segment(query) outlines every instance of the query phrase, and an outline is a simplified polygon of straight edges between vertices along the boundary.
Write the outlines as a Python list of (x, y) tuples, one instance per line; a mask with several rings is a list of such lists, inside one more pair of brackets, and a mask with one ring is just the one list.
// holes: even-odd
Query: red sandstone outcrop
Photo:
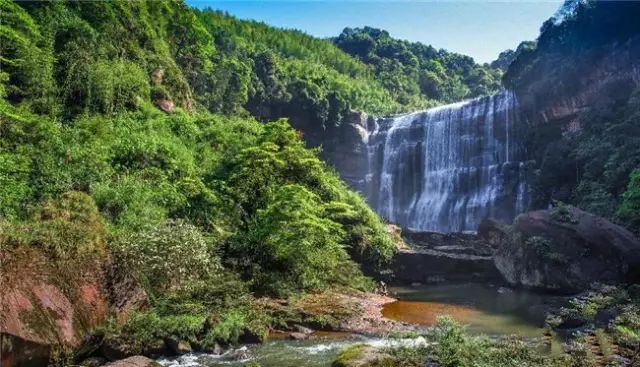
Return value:
[(96, 328), (100, 324), (113, 312), (122, 323), (130, 311), (144, 306), (148, 299), (139, 286), (123, 275), (115, 276), (115, 269), (98, 263), (95, 268), (83, 270), (68, 262), (57, 262), (47, 258), (39, 248), (27, 246), (20, 246), (14, 249), (0, 251), (2, 295), (0, 299), (0, 329), (2, 348), (2, 367), (45, 364), (52, 352), (64, 348), (76, 349), (84, 343)]

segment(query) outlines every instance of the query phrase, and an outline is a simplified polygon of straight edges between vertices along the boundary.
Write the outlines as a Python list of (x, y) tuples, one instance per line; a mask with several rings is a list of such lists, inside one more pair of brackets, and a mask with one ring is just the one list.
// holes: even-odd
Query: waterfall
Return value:
[(520, 139), (514, 126), (518, 124), (517, 101), (513, 92), (504, 91), (495, 95), (438, 107), (423, 111), (381, 120), (371, 127), (367, 140), (368, 170), (365, 180), (365, 195), (379, 214), (391, 222), (411, 228), (444, 232), (475, 230), (481, 221), (488, 217), (509, 221), (527, 207), (527, 166), (523, 147), (519, 143)]

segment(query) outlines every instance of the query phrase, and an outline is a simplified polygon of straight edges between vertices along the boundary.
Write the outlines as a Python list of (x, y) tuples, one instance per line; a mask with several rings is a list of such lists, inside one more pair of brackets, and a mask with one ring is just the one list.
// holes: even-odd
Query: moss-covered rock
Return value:
[(397, 364), (396, 358), (374, 347), (362, 344), (357, 344), (349, 347), (340, 352), (332, 364), (332, 367), (389, 367), (396, 366)]
[(85, 358), (99, 347), (102, 336), (90, 337), (112, 312), (117, 316), (131, 306), (126, 294), (115, 291), (120, 281), (112, 278), (108, 269), (109, 260), (106, 250), (106, 228), (93, 200), (86, 194), (78, 192), (67, 192), (58, 199), (45, 202), (32, 221), (24, 222), (0, 222), (0, 260), (2, 267), (0, 282), (4, 286), (0, 300), (0, 334), (7, 335), (7, 340), (20, 340), (20, 348), (12, 348), (2, 356), (11, 359), (13, 354), (35, 354), (53, 357), (63, 350), (65, 355), (77, 349), (77, 358)]
[(166, 344), (172, 353), (180, 355), (185, 354), (192, 352), (192, 350), (191, 346), (189, 342), (185, 340), (180, 340), (176, 338), (172, 337), (168, 338), (167, 337)]

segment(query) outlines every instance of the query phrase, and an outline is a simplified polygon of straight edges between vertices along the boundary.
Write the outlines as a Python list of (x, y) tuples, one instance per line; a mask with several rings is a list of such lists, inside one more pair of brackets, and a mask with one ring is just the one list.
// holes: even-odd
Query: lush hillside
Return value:
[(542, 26), (536, 43), (524, 42), (518, 49), (517, 54), (504, 76), (504, 84), (511, 88), (538, 87), (546, 90), (550, 99), (579, 88), (579, 85), (570, 85), (569, 80), (578, 80), (580, 73), (584, 72), (589, 63), (607, 55), (602, 52), (612, 45), (622, 45), (638, 33), (637, 17), (640, 13), (640, 7), (633, 2), (615, 1), (602, 2), (594, 1), (567, 0), (554, 17), (550, 18)]
[[(533, 194), (536, 206), (545, 206), (552, 200), (561, 200), (627, 225), (639, 232), (638, 200), (637, 171), (640, 167), (640, 149), (637, 143), (640, 132), (640, 91), (637, 87), (637, 66), (640, 7), (637, 2), (567, 1), (554, 17), (544, 23), (537, 41), (523, 43), (518, 49), (504, 77), (505, 85), (516, 90), (528, 111), (533, 114), (546, 109), (553, 110), (555, 105), (566, 106), (578, 105), (580, 109), (572, 119), (575, 125), (572, 129), (560, 124), (541, 123), (530, 126), (529, 151), (540, 165), (536, 174)], [(586, 99), (591, 101), (588, 106), (581, 106)]]
[(372, 77), (367, 66), (343, 53), (330, 43), (297, 32), (281, 31), (258, 23), (241, 22), (220, 13), (194, 11), (180, 2), (137, 1), (16, 3), (4, 0), (0, 1), (0, 242), (3, 260), (27, 250), (45, 255), (63, 293), (75, 300), (72, 276), (87, 270), (97, 275), (108, 260), (145, 287), (150, 307), (108, 332), (114, 335), (123, 332), (127, 343), (137, 348), (168, 335), (211, 344), (234, 341), (247, 332), (262, 337), (274, 320), (255, 306), (254, 296), (285, 297), (329, 288), (370, 289), (373, 283), (360, 268), (377, 269), (396, 251), (381, 219), (317, 157), (317, 151), (306, 148), (300, 134), (284, 120), (262, 123), (280, 116), (302, 115), (320, 126), (340, 123), (343, 114), (354, 108), (382, 112), (402, 108)]
[[(186, 110), (205, 108), (211, 112), (234, 114), (249, 111), (267, 119), (293, 114), (289, 109), (298, 108), (318, 123), (340, 123), (343, 113), (351, 108), (383, 113), (401, 108), (376, 81), (372, 79), (367, 66), (351, 58), (327, 42), (315, 39), (298, 32), (280, 30), (257, 23), (239, 21), (229, 16), (210, 11), (196, 12), (180, 2), (92, 2), (3, 4), (3, 23), (7, 31), (3, 36), (4, 72), (11, 77), (6, 83), (9, 100), (15, 103), (27, 100), (40, 112), (63, 113), (66, 117), (85, 112), (94, 113), (115, 112), (136, 107), (135, 96), (143, 100), (167, 98)], [(112, 83), (120, 78), (115, 69), (126, 75), (128, 96)], [(266, 114), (260, 112), (272, 105), (282, 109)]]
[[(386, 32), (373, 29), (347, 30), (332, 42), (311, 37), (299, 31), (277, 29), (258, 22), (242, 21), (212, 10), (196, 11), (179, 2), (114, 2), (3, 3), (3, 71), (8, 99), (14, 103), (28, 102), (36, 112), (69, 118), (82, 113), (109, 113), (135, 109), (141, 100), (159, 101), (165, 99), (186, 110), (205, 109), (211, 112), (230, 114), (249, 113), (263, 121), (286, 117), (305, 121), (305, 125), (326, 129), (340, 124), (351, 109), (378, 114), (397, 112), (489, 93), (498, 87), (498, 71), (475, 64), (471, 58), (420, 44), (394, 40)], [(362, 39), (367, 39), (367, 46), (361, 46)]]
[(450, 52), (417, 42), (412, 42), (395, 39), (386, 31), (369, 27), (355, 29), (347, 28), (337, 37), (332, 40), (338, 47), (373, 68), (376, 77), (398, 102), (407, 105), (420, 105), (428, 101), (453, 102), (475, 97), (491, 94), (500, 88), (501, 69), (475, 63), (472, 57)]
[[(384, 226), (359, 195), (352, 192), (308, 149), (285, 120), (264, 125), (250, 119), (178, 113), (167, 115), (150, 106), (140, 111), (108, 116), (79, 117), (62, 123), (45, 116), (28, 114), (3, 104), (0, 148), (1, 244), (4, 257), (30, 249), (44, 253), (59, 274), (67, 274), (68, 270), (99, 272), (107, 255), (116, 261), (119, 271), (132, 276), (145, 288), (151, 307), (122, 326), (127, 342), (141, 348), (150, 339), (171, 335), (189, 340), (206, 340), (210, 343), (235, 341), (249, 328), (255, 335), (263, 335), (273, 320), (253, 307), (253, 295), (283, 297), (330, 288), (371, 289), (373, 282), (361, 273), (359, 262), (374, 266), (386, 262), (395, 250)], [(222, 318), (233, 317), (231, 325), (218, 325), (231, 330), (210, 330), (209, 318)], [(66, 275), (58, 284), (64, 292), (74, 292), (73, 283)], [(187, 329), (177, 326), (189, 321)]]

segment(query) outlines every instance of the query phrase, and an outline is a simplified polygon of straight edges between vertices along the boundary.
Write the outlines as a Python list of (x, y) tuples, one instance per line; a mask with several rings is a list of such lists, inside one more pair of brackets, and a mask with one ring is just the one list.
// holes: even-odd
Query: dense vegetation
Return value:
[(618, 106), (595, 107), (581, 114), (581, 132), (565, 134), (557, 127), (538, 131), (537, 141), (545, 140), (545, 144), (540, 144), (538, 153), (541, 158), (541, 168), (536, 178), (534, 197), (539, 202), (544, 202), (551, 198), (571, 203), (593, 213), (624, 223), (632, 229), (639, 230), (638, 223), (638, 199), (637, 192), (639, 188), (637, 179), (632, 179), (632, 174), (640, 165), (640, 148), (637, 143), (637, 137), (640, 133), (640, 92), (636, 92)]
[(300, 32), (279, 30), (259, 23), (237, 20), (227, 15), (210, 11), (198, 12), (179, 2), (63, 2), (14, 4), (3, 0), (3, 69), (8, 99), (15, 103), (28, 102), (39, 112), (71, 117), (83, 113), (111, 113), (134, 108), (140, 103), (137, 99), (158, 101), (166, 99), (187, 110), (201, 109), (226, 114), (252, 113), (261, 120), (271, 120), (284, 116), (297, 116), (311, 119), (310, 125), (339, 124), (346, 110), (358, 109), (381, 113), (398, 110), (401, 106), (371, 77), (368, 67), (345, 54), (328, 42), (312, 38)]
[(545, 90), (546, 98), (553, 98), (578, 89), (581, 85), (570, 82), (580, 80), (580, 75), (592, 66), (592, 62), (607, 54), (602, 52), (625, 43), (638, 32), (637, 17), (640, 13), (639, 7), (632, 2), (607, 2), (576, 0), (567, 0), (554, 17), (548, 19), (542, 26), (536, 43), (525, 42), (520, 46), (517, 55), (508, 68), (503, 78), (506, 86), (512, 88), (528, 88), (532, 93), (539, 89), (537, 95), (542, 98), (541, 90)]
[[(638, 179), (632, 179), (632, 172), (640, 167), (640, 150), (636, 141), (640, 133), (640, 92), (629, 80), (606, 86), (600, 101), (577, 116), (579, 128), (567, 131), (554, 124), (532, 126), (527, 140), (529, 152), (539, 163), (534, 184), (534, 206), (545, 206), (552, 200), (564, 201), (623, 224), (640, 233), (638, 203)], [(515, 89), (532, 111), (524, 111), (532, 113), (556, 101), (566, 99), (585, 89), (583, 75), (589, 75), (594, 65), (606, 63), (606, 57), (628, 46), (631, 38), (640, 32), (637, 20), (640, 15), (640, 6), (633, 2), (567, 1), (553, 18), (544, 23), (537, 41), (523, 43), (513, 54), (514, 59), (504, 76), (504, 85)]]
[[(284, 297), (336, 287), (370, 289), (372, 282), (360, 269), (377, 270), (393, 255), (394, 246), (382, 223), (360, 196), (354, 193), (303, 144), (302, 135), (322, 133), (338, 127), (354, 109), (381, 114), (428, 106), (443, 101), (487, 93), (496, 87), (494, 80), (473, 79), (488, 70), (475, 64), (472, 59), (422, 45), (377, 38), (370, 58), (353, 57), (329, 41), (316, 39), (298, 31), (276, 29), (261, 23), (239, 20), (221, 12), (193, 10), (180, 1), (24, 2), (0, 1), (0, 219), (3, 249), (38, 248), (52, 259), (52, 267), (89, 269), (111, 257), (119, 269), (140, 281), (150, 298), (151, 308), (134, 316), (126, 325), (109, 330), (137, 350), (169, 335), (207, 345), (238, 340), (247, 333), (260, 337), (275, 320), (256, 305), (255, 296)], [(419, 74), (428, 79), (422, 91), (414, 88)], [(294, 131), (282, 117), (286, 117), (304, 132)], [(404, 61), (404, 48), (417, 54)], [(315, 315), (321, 325), (328, 318)], [(401, 85), (411, 79), (409, 90)]]
[(285, 119), (262, 124), (278, 116), (307, 117), (321, 128), (341, 122), (343, 114), (354, 108), (380, 112), (400, 107), (383, 87), (370, 78), (369, 67), (343, 53), (329, 42), (311, 38), (299, 32), (277, 30), (258, 23), (242, 22), (214, 11), (196, 12), (180, 2), (137, 1), (16, 3), (4, 0), (0, 1), (0, 217), (2, 250), (30, 247), (42, 250), (60, 268), (88, 269), (109, 257), (144, 286), (151, 303), (150, 309), (133, 317), (123, 330), (136, 348), (168, 335), (209, 343), (235, 341), (248, 332), (261, 338), (272, 320), (255, 306), (255, 296), (284, 297), (336, 287), (371, 289), (373, 281), (363, 275), (361, 268), (377, 269), (390, 259), (395, 248), (380, 218), (317, 157), (317, 151), (306, 148), (301, 136)]
[[(584, 328), (594, 330), (597, 338), (599, 339), (605, 353), (611, 354), (613, 345), (617, 345), (629, 354), (635, 352), (632, 358), (632, 363), (637, 363), (638, 353), (640, 346), (640, 290), (637, 284), (629, 286), (610, 286), (599, 284), (594, 284), (591, 290), (571, 299), (568, 305), (547, 316), (547, 323), (551, 328), (559, 330), (569, 324), (580, 325)], [(600, 317), (605, 310), (614, 310), (614, 318), (609, 325), (604, 325)]]
[[(169, 101), (188, 111), (201, 110), (226, 114), (250, 114), (264, 122), (286, 116), (308, 128), (323, 131), (339, 125), (352, 109), (380, 114), (424, 107), (435, 103), (488, 93), (498, 88), (496, 71), (476, 65), (471, 58), (422, 45), (393, 40), (386, 32), (368, 29), (354, 33), (345, 31), (336, 41), (338, 48), (328, 41), (317, 39), (298, 31), (276, 29), (259, 22), (243, 21), (213, 10), (196, 11), (179, 2), (38, 2), (17, 4), (2, 1), (2, 81), (7, 97), (12, 103), (29, 104), (35, 112), (69, 119), (83, 113), (114, 113), (139, 107), (141, 101)], [(378, 33), (368, 54), (350, 56), (339, 48), (355, 52), (348, 40), (364, 32)]]
[(342, 50), (373, 67), (376, 77), (398, 102), (405, 105), (421, 106), (430, 101), (454, 102), (469, 98), (491, 94), (501, 87), (500, 79), (505, 65), (496, 63), (496, 67), (477, 65), (471, 57), (450, 52), (417, 42), (404, 41), (392, 38), (388, 32), (375, 28), (365, 27), (355, 29), (347, 28), (337, 37), (332, 40)]
[[(303, 134), (329, 131), (341, 125), (353, 109), (385, 114), (491, 93), (498, 88), (501, 71), (511, 63), (504, 80), (515, 87), (530, 80), (533, 71), (567, 38), (578, 21), (570, 17), (560, 25), (547, 23), (539, 40), (502, 55), (493, 67), (477, 65), (471, 58), (417, 43), (395, 40), (388, 33), (371, 28), (347, 29), (334, 40), (319, 40), (297, 31), (281, 30), (209, 10), (197, 11), (178, 1), (15, 2), (0, 0), (0, 244), (4, 252), (28, 248), (45, 253), (59, 269), (96, 270), (110, 258), (120, 271), (137, 280), (149, 296), (150, 308), (134, 314), (126, 325), (107, 325), (107, 334), (127, 341), (137, 354), (156, 341), (170, 336), (209, 346), (241, 340), (248, 335), (261, 339), (269, 326), (284, 324), (299, 311), (295, 305), (277, 315), (264, 309), (261, 297), (299, 299), (300, 295), (340, 287), (344, 289), (372, 289), (372, 281), (362, 271), (381, 269), (396, 250), (380, 218), (317, 157), (318, 151), (305, 148)], [(538, 153), (543, 164), (537, 179), (540, 200), (562, 199), (640, 227), (640, 167), (640, 151), (633, 138), (639, 135), (640, 96), (636, 92), (612, 108), (593, 109), (583, 120), (583, 135), (573, 137), (554, 130), (552, 142)], [(506, 358), (505, 350), (464, 337), (455, 325), (446, 326), (440, 349), (427, 351), (445, 365), (468, 365), (477, 355), (460, 355), (460, 349), (482, 351), (481, 359)], [(335, 323), (336, 318), (310, 315), (320, 325)], [(598, 7), (578, 7), (576, 19), (593, 11)], [(289, 124), (306, 127), (296, 132)], [(522, 344), (514, 350), (525, 354)], [(332, 305), (328, 296), (322, 306)]]

